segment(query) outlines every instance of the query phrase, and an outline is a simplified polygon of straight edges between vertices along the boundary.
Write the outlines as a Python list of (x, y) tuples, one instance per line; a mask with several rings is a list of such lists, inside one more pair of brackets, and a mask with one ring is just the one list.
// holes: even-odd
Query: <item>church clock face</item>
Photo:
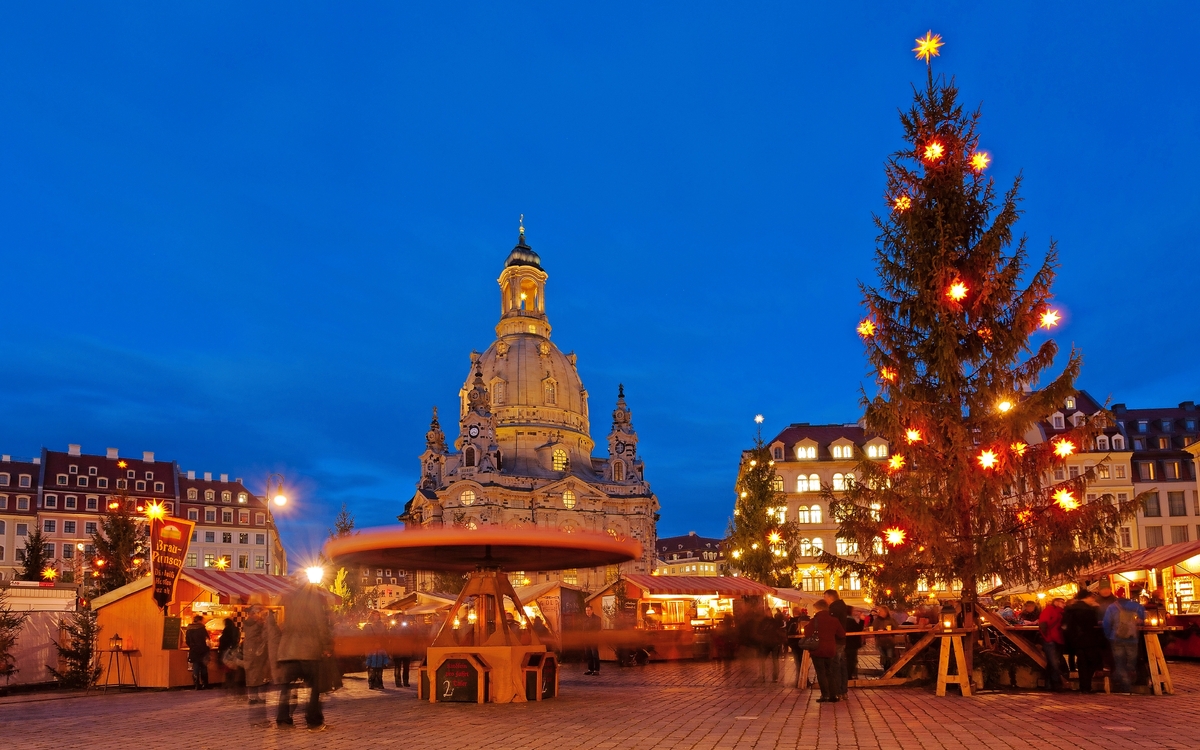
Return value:
[(626, 445), (622, 442), (618, 442), (615, 446), (615, 450), (617, 454), (624, 454), (626, 449)]
[(476, 425), (472, 425), (468, 430), (469, 437), (476, 438), (479, 434), (479, 427)]

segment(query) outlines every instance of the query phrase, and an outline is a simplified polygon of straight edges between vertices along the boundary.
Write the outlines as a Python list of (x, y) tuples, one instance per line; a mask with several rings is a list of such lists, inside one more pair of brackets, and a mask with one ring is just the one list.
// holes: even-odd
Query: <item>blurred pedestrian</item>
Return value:
[(1139, 628), (1145, 617), (1145, 610), (1140, 604), (1121, 596), (1123, 589), (1114, 603), (1110, 605), (1103, 618), (1103, 628), (1111, 649), (1113, 662), (1113, 681), (1116, 685), (1117, 692), (1130, 693), (1134, 681), (1139, 639)]
[(284, 672), (276, 720), (280, 729), (293, 727), (292, 681), (301, 680), (309, 689), (310, 693), (306, 711), (306, 720), (309, 731), (320, 731), (326, 728), (320, 698), (320, 667), (322, 658), (332, 656), (332, 638), (324, 592), (318, 585), (309, 583), (283, 596), (284, 619), (280, 637), (278, 659)]
[(1065, 601), (1061, 598), (1055, 598), (1040, 614), (1038, 624), (1042, 641), (1041, 645), (1046, 661), (1046, 677), (1049, 689), (1053, 692), (1060, 692), (1063, 687), (1062, 667), (1061, 663), (1065, 642), (1062, 627)]
[(833, 672), (837, 649), (837, 638), (839, 633), (843, 639), (846, 633), (839, 621), (828, 613), (829, 606), (825, 600), (818, 600), (815, 605), (816, 613), (810, 622), (806, 623), (803, 633), (808, 637), (815, 637), (819, 640), (817, 646), (812, 652), (812, 659), (821, 692), (818, 702), (839, 702), (837, 678)]
[(366, 655), (365, 660), (368, 679), (368, 689), (375, 690), (384, 690), (383, 679), (383, 671), (388, 665), (388, 655), (384, 647), (383, 639), (386, 633), (379, 611), (371, 611), (363, 628), (366, 644)]
[(239, 655), (241, 640), (240, 630), (231, 618), (225, 618), (223, 622), (223, 629), (218, 641), (218, 657), (224, 672), (224, 688), (231, 693), (237, 692), (241, 683), (242, 659)]
[(599, 636), (602, 625), (601, 620), (593, 611), (592, 607), (588, 604), (585, 608), (582, 626), (585, 642), (585, 657), (587, 668), (586, 675), (598, 675), (600, 670), (599, 647)]
[(196, 690), (203, 690), (209, 686), (207, 661), (211, 648), (208, 642), (208, 633), (201, 615), (195, 615), (186, 629), (185, 636), (185, 642), (189, 651), (188, 660), (191, 667), (193, 682)]
[(1092, 681), (1094, 673), (1102, 668), (1102, 657), (1104, 636), (1100, 626), (1100, 618), (1094, 594), (1084, 589), (1078, 592), (1074, 601), (1064, 609), (1061, 626), (1063, 631), (1065, 648), (1075, 655), (1080, 693), (1092, 693)]

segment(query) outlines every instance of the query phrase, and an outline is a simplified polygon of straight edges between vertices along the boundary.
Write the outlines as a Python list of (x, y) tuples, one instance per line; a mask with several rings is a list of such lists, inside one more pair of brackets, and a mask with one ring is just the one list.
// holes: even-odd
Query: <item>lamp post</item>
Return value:
[(272, 541), (272, 532), (277, 538), (278, 532), (271, 509), (272, 504), (279, 508), (286, 506), (288, 499), (284, 492), (284, 477), (278, 473), (270, 473), (267, 478), (265, 488), (265, 498), (268, 514), (268, 532), (265, 568), (265, 574), (270, 575), (272, 570), (271, 555), (273, 546)]

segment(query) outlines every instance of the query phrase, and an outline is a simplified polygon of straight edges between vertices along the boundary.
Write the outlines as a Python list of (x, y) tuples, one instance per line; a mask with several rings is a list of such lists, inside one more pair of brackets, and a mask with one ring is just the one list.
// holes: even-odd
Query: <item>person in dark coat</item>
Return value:
[(240, 676), (241, 671), (240, 660), (237, 655), (237, 650), (241, 642), (241, 634), (239, 629), (231, 618), (225, 618), (222, 632), (219, 638), (217, 651), (219, 660), (224, 672), (224, 686), (227, 691), (236, 691), (241, 683)]
[(599, 645), (599, 632), (602, 626), (601, 620), (593, 611), (589, 604), (585, 609), (582, 626), (585, 640), (585, 657), (587, 665), (586, 675), (598, 675), (600, 670), (600, 662), (598, 649)]
[(362, 633), (366, 636), (367, 651), (365, 660), (368, 678), (368, 689), (377, 690), (385, 690), (383, 682), (383, 671), (388, 665), (388, 655), (384, 647), (384, 638), (386, 630), (378, 611), (371, 611)]
[(332, 654), (332, 636), (325, 597), (320, 586), (309, 583), (283, 596), (283, 610), (284, 618), (279, 643), (278, 660), (284, 672), (284, 677), (276, 717), (277, 726), (284, 728), (293, 727), (291, 691), (291, 682), (301, 680), (311, 690), (306, 710), (306, 721), (310, 731), (319, 731), (326, 728), (320, 700), (320, 669), (321, 659)]
[(245, 673), (245, 682), (249, 697), (249, 704), (265, 704), (266, 701), (261, 692), (263, 687), (271, 682), (271, 672), (267, 632), (267, 610), (258, 603), (248, 609), (243, 629), (243, 666)]
[[(858, 652), (863, 642), (863, 637), (847, 637), (845, 649), (847, 669), (847, 679), (858, 679)], [(852, 613), (845, 626), (847, 633), (863, 632), (864, 628), (864, 623)]]
[(1100, 621), (1100, 612), (1094, 594), (1085, 589), (1078, 592), (1074, 600), (1064, 609), (1061, 623), (1066, 649), (1075, 655), (1079, 681), (1079, 689), (1081, 693), (1091, 693), (1093, 674), (1102, 668), (1102, 657), (1104, 646), (1104, 637), (1099, 625)]
[(192, 622), (187, 626), (185, 634), (185, 642), (189, 651), (188, 660), (191, 666), (193, 681), (196, 690), (206, 689), (208, 685), (208, 675), (207, 660), (211, 649), (208, 642), (208, 632), (204, 625), (202, 616), (195, 615)]
[(414, 641), (418, 637), (418, 633), (410, 618), (402, 616), (393, 621), (389, 629), (389, 634), (394, 645), (391, 649), (390, 657), (393, 665), (393, 678), (395, 687), (409, 687), (411, 661), (415, 650)]
[(812, 660), (817, 676), (821, 692), (818, 702), (839, 702), (837, 678), (833, 671), (836, 658), (838, 637), (845, 638), (845, 631), (840, 622), (828, 613), (829, 606), (823, 599), (815, 603), (816, 612), (811, 621), (805, 624), (804, 631), (805, 637), (817, 637), (818, 645), (812, 652)]
[(778, 682), (780, 670), (779, 652), (786, 641), (786, 624), (780, 612), (777, 616), (764, 615), (756, 621), (754, 636), (760, 659), (760, 680), (765, 681), (766, 677), (766, 667), (765, 660), (770, 660), (772, 669), (772, 682)]
[(843, 628), (843, 635), (838, 639), (836, 656), (837, 662), (834, 666), (834, 671), (837, 687), (837, 695), (844, 696), (848, 693), (848, 663), (846, 653), (847, 642), (844, 633), (848, 628), (850, 612), (848, 605), (841, 599), (835, 589), (829, 589), (824, 592), (824, 600), (827, 604), (829, 614), (836, 619)]

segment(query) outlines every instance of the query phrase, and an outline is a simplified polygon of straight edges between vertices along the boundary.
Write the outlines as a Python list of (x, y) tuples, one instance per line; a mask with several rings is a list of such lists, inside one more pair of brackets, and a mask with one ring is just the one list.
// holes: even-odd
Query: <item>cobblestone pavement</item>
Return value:
[(0, 745), (13, 748), (177, 748), (181, 750), (283, 748), (368, 748), (372, 746), (450, 749), (472, 747), (513, 748), (844, 748), (849, 750), (980, 749), (1030, 745), (1040, 748), (1145, 747), (1194, 750), (1200, 747), (1200, 663), (1172, 663), (1176, 695), (1168, 697), (1060, 694), (1031, 691), (936, 698), (930, 688), (855, 689), (846, 703), (818, 704), (814, 693), (789, 687), (790, 665), (780, 683), (760, 682), (754, 663), (664, 663), (622, 670), (606, 664), (600, 677), (583, 676), (581, 665), (564, 665), (561, 678), (562, 697), (554, 701), (502, 705), (424, 704), (416, 701), (413, 689), (391, 689), (383, 693), (368, 691), (361, 675), (347, 676), (346, 685), (324, 703), (329, 729), (317, 735), (304, 731), (301, 711), (295, 731), (252, 727), (248, 706), (219, 692), (167, 691), (80, 696), (44, 693), (0, 700)]

